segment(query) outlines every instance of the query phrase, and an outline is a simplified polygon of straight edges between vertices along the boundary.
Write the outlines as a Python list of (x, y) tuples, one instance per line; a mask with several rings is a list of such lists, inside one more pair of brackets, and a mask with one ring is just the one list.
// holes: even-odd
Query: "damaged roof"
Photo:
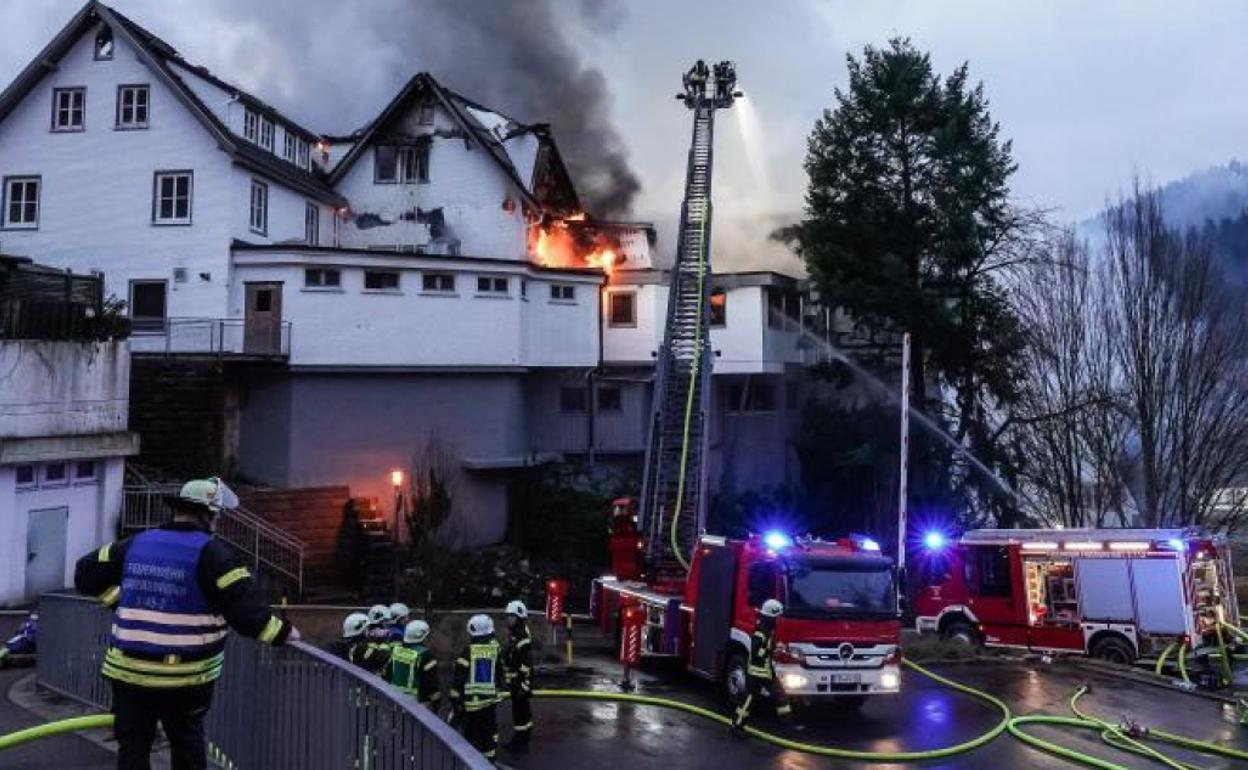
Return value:
[[(384, 127), (407, 112), (420, 99), (430, 95), (445, 110), (473, 144), (485, 151), (499, 168), (514, 184), (526, 202), (537, 207), (554, 207), (571, 211), (580, 209), (574, 187), (547, 124), (525, 124), (468, 98), (442, 85), (430, 73), (422, 72), (412, 77), (374, 120), (348, 137), (335, 137), (330, 140), (355, 143), (330, 173), (329, 182), (336, 184), (363, 154)], [(507, 140), (530, 133), (538, 140), (539, 150), (531, 180), (524, 179), (506, 145)]]
[(0, 121), (4, 120), (86, 33), (92, 30), (100, 21), (108, 24), (114, 35), (122, 39), (135, 49), (139, 57), (213, 136), (221, 150), (227, 153), (235, 163), (267, 175), (309, 196), (336, 206), (346, 206), (346, 201), (321, 176), (284, 161), (279, 157), (256, 146), (234, 133), (202, 101), (170, 65), (176, 65), (231, 93), (256, 110), (276, 118), (312, 142), (317, 141), (318, 135), (294, 122), (256, 97), (212, 75), (206, 68), (189, 63), (169, 44), (103, 3), (89, 0), (0, 95)]

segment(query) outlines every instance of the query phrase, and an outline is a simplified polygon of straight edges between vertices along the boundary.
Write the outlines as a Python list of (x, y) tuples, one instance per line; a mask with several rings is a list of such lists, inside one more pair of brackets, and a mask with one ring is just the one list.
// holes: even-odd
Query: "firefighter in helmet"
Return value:
[(438, 662), (433, 652), (425, 645), (431, 629), (425, 620), (416, 619), (407, 623), (404, 630), (402, 642), (392, 648), (390, 663), (390, 682), (405, 692), (415, 697), (417, 701), (435, 711), (440, 697), (437, 673)]
[(385, 605), (378, 604), (370, 607), (366, 616), (367, 621), (361, 642), (358, 646), (352, 648), (351, 662), (369, 672), (385, 678), (390, 659), (391, 647), (388, 630), (390, 618), (389, 608)]
[(403, 644), (406, 628), (411, 618), (411, 611), (407, 605), (401, 602), (394, 602), (387, 608), (390, 615), (390, 624), (387, 630), (389, 640), (396, 644)]
[(531, 736), (533, 721), (531, 705), (532, 679), (532, 635), (527, 624), (527, 608), (520, 600), (512, 600), (505, 608), (509, 632), (508, 640), (503, 652), (503, 661), (507, 685), (512, 704), (513, 734), (511, 745), (519, 747), (527, 744)]
[(355, 612), (347, 615), (343, 621), (341, 639), (333, 643), (329, 648), (332, 653), (339, 657), (352, 663), (358, 664), (357, 658), (361, 657), (366, 645), (365, 634), (368, 624), (367, 616), (363, 613)]
[(451, 694), (452, 719), (461, 723), (464, 737), (486, 757), (492, 760), (496, 757), (497, 741), (496, 707), (500, 697), (500, 646), (494, 635), (494, 623), (490, 617), (480, 614), (470, 618), (467, 624), (469, 642), (456, 659)]
[(775, 679), (773, 657), (775, 646), (775, 621), (783, 612), (783, 606), (777, 599), (768, 599), (762, 605), (757, 614), (755, 630), (753, 634), (747, 668), (747, 690), (745, 699), (738, 707), (732, 724), (733, 730), (739, 733), (743, 730), (755, 700), (762, 698), (765, 692), (769, 694), (778, 716), (787, 718), (791, 713), (791, 707)]

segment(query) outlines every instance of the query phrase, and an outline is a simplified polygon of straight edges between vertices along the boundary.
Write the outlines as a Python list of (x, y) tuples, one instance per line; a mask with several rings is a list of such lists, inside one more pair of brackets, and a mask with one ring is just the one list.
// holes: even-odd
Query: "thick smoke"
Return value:
[[(611, 118), (611, 89), (600, 71), (584, 61), (566, 31), (579, 26), (592, 36), (607, 36), (618, 26), (625, 10), (617, 0), (378, 0), (312, 9), (302, 0), (285, 0), (258, 5), (250, 0), (232, 0), (228, 11), (237, 43), (226, 53), (231, 64), (243, 67), (244, 75), (224, 74), (258, 86), (276, 86), (289, 101), (316, 100), (323, 103), (295, 113), (342, 121), (348, 112), (357, 124), (371, 117), (411, 75), (427, 70), (446, 86), (524, 122), (549, 122), (585, 206), (599, 217), (627, 216), (641, 185), (629, 163), (627, 149)], [(262, 40), (260, 48), (243, 42)], [(335, 125), (333, 131), (357, 127)]]

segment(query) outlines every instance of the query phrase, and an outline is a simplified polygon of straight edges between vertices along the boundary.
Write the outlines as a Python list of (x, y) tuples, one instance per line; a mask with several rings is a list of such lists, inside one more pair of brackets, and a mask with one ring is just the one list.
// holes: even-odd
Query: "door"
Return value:
[(991, 644), (1021, 645), (1026, 643), (1024, 602), (1015, 587), (1021, 583), (1021, 565), (1009, 545), (974, 545), (966, 548), (964, 568), (969, 597), (967, 604), (982, 625), (986, 641)]
[(68, 508), (63, 507), (34, 510), (29, 512), (27, 540), (26, 577), (26, 599), (33, 599), (44, 592), (66, 588), (65, 580)]
[(278, 283), (246, 283), (244, 353), (258, 355), (280, 355), (282, 351), (281, 294), (282, 285)]

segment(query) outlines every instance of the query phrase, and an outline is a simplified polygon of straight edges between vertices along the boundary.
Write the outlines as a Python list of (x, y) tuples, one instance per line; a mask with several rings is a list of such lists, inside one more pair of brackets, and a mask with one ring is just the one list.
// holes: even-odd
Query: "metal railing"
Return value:
[(252, 322), (239, 318), (196, 318), (176, 317), (165, 319), (139, 319), (133, 322), (132, 351), (136, 353), (193, 354), (266, 358), (287, 358), (290, 352), (291, 321)]
[[(214, 529), (216, 535), (239, 550), (258, 573), (266, 569), (294, 583), (296, 595), (302, 595), (304, 577), (303, 572), (306, 544), (299, 538), (279, 528), (243, 507), (220, 512), (216, 519)], [(172, 515), (166, 503), (167, 499), (178, 492), (180, 488), (177, 484), (147, 484), (143, 485), (126, 485), (123, 489), (121, 524), (123, 534), (160, 526), (169, 521)]]
[[(296, 768), (314, 770), (417, 768), (424, 770), (492, 770), (493, 766), (435, 714), (380, 679), (314, 647), (298, 642), (282, 647), (269, 647), (232, 634), (227, 644), (225, 665), (205, 722), (210, 758), (218, 766), (246, 770), (265, 768)], [(107, 645), (112, 613), (84, 597), (50, 593), (40, 598), (40, 644), (36, 679), (42, 687), (103, 709), (112, 701), (109, 685), (100, 674), (100, 664)]]

